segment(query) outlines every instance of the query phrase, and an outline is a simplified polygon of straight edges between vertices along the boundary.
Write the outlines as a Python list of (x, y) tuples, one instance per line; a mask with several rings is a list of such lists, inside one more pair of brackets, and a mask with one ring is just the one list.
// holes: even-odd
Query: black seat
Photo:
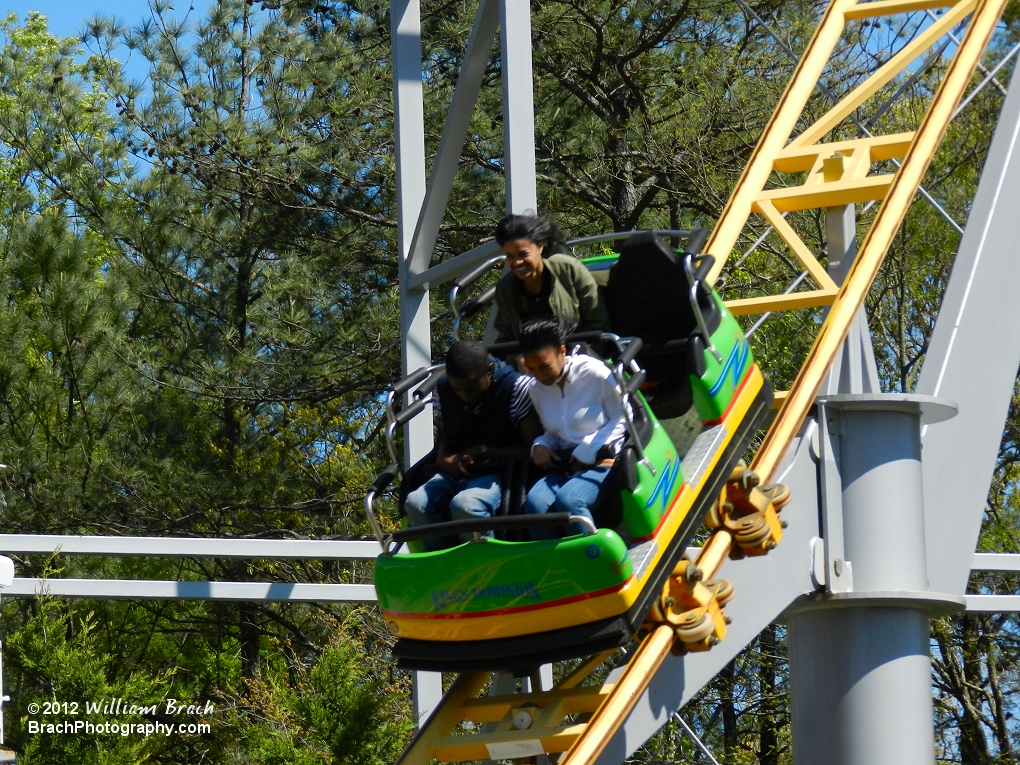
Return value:
[[(690, 301), (690, 283), (684, 268), (682, 255), (673, 250), (661, 239), (650, 232), (639, 232), (628, 238), (621, 247), (618, 262), (612, 267), (606, 291), (607, 306), (613, 331), (622, 336), (639, 336), (645, 344), (638, 359), (649, 358), (650, 364), (641, 362), (651, 380), (660, 380), (686, 373), (680, 347), (675, 341), (686, 341), (699, 328)], [(721, 317), (706, 285), (698, 290), (699, 304), (710, 332), (716, 330)], [(670, 360), (656, 357), (669, 356)], [(664, 346), (671, 344), (669, 351)]]
[[(628, 238), (621, 247), (619, 260), (612, 268), (605, 294), (612, 330), (619, 335), (641, 337), (644, 346), (636, 358), (647, 374), (646, 395), (660, 400), (667, 408), (660, 411), (655, 402), (649, 401), (659, 418), (680, 416), (690, 405), (689, 375), (702, 373), (701, 352), (708, 338), (700, 338), (698, 324), (690, 300), (690, 282), (684, 267), (682, 255), (673, 250), (661, 239), (650, 232), (639, 232)], [(718, 327), (721, 317), (709, 288), (700, 283), (697, 300), (710, 333)]]

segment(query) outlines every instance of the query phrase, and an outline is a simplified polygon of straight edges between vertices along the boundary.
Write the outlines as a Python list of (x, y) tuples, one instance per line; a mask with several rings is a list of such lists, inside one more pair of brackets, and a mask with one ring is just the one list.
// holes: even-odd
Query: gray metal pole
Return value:
[[(865, 311), (862, 307), (850, 328), (841, 353), (834, 361), (824, 391), (829, 394), (842, 393), (879, 393), (880, 389), (871, 338)], [(846, 205), (826, 209), (827, 258), (827, 271), (837, 285), (841, 285), (857, 254), (856, 225), (856, 205)]]
[[(530, 0), (500, 0), (500, 26), (504, 159), (506, 202), (506, 212), (513, 214), (538, 213), (536, 167), (534, 99)], [(484, 342), (492, 342), (496, 339), (494, 325), (497, 312), (495, 306), (490, 312), (484, 336)]]
[[(425, 197), (426, 185), (422, 75), (420, 10), (418, 0), (394, 0), (391, 9), (391, 26), (394, 91), (397, 198), (402, 372), (407, 374), (431, 363), (429, 290), (409, 290), (408, 282), (413, 273), (411, 258), (411, 244)], [(405, 429), (404, 457), (407, 464), (412, 464), (430, 451), (433, 444), (432, 418), (426, 413), (409, 421)]]
[(930, 613), (948, 613), (963, 607), (960, 597), (928, 592), (920, 440), (921, 422), (938, 422), (954, 415), (956, 405), (930, 397), (899, 394), (872, 395), (830, 395), (820, 398), (828, 422), (823, 424), (838, 442), (839, 483), (841, 495), (844, 550), (853, 572), (853, 591), (838, 593), (821, 593), (801, 599), (788, 610), (793, 747), (794, 765), (873, 765), (877, 762), (901, 765), (932, 765), (935, 759), (928, 623)]
[[(431, 363), (429, 290), (410, 290), (408, 282), (412, 275), (411, 244), (426, 193), (420, 9), (419, 0), (394, 0), (391, 4), (391, 23), (393, 87), (394, 97), (399, 266), (398, 271), (399, 286), (402, 369), (405, 375)], [(411, 465), (430, 451), (433, 444), (432, 418), (429, 410), (410, 421), (405, 428), (404, 456), (406, 464)], [(419, 722), (423, 722), (442, 699), (442, 679), (439, 673), (415, 672), (413, 683), (413, 708)]]
[(1020, 267), (1016, 255), (1016, 243), (1020, 238), (1020, 91), (1020, 67), (1015, 68), (967, 222), (916, 388), (917, 393), (951, 397), (959, 401), (961, 416), (924, 434), (928, 556), (933, 587), (964, 594), (1002, 437), (1003, 422), (1011, 405), (1020, 357), (1020, 319), (1013, 307), (1020, 289)]
[(793, 759), (794, 765), (857, 765), (887, 763), (902, 765), (932, 765), (935, 760), (927, 614), (921, 610), (865, 607), (823, 611), (806, 611), (789, 617), (789, 648), (792, 709)]
[(500, 6), (502, 78), (504, 131), (504, 158), (506, 178), (506, 209), (508, 213), (523, 213), (528, 210), (537, 211), (537, 202), (531, 28), (531, 12), (529, 0), (501, 0)]

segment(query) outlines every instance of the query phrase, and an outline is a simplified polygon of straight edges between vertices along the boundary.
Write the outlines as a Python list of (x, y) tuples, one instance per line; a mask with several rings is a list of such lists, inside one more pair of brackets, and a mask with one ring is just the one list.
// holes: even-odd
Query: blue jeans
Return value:
[[(418, 527), (453, 520), (462, 520), (491, 517), (501, 504), (502, 494), (501, 482), (497, 475), (488, 475), (475, 478), (457, 479), (438, 473), (420, 487), (409, 493), (403, 505), (411, 527)], [(423, 548), (428, 551), (442, 549), (449, 544), (441, 537), (420, 540)], [(462, 542), (470, 541), (475, 535), (459, 535)], [(485, 536), (492, 536), (490, 531)]]
[[(607, 481), (611, 473), (611, 467), (593, 467), (573, 475), (563, 472), (550, 473), (539, 480), (529, 492), (524, 509), (525, 514), (539, 514), (549, 512), (567, 512), (594, 520), (591, 512), (601, 507), (615, 487), (615, 481)], [(533, 539), (552, 539), (558, 536), (556, 529), (549, 527), (537, 527), (529, 530)], [(583, 527), (579, 524), (571, 524), (570, 533), (583, 533)]]

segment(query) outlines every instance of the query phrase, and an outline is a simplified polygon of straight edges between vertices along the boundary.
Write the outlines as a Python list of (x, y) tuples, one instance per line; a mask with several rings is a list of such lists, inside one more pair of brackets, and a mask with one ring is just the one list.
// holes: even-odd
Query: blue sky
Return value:
[[(135, 26), (152, 15), (148, 0), (115, 0), (104, 2), (100, 0), (0, 0), (0, 8), (3, 18), (14, 12), (22, 22), (32, 9), (47, 16), (49, 32), (62, 37), (79, 35), (84, 28), (87, 20), (98, 13), (115, 17), (129, 27)], [(213, 0), (179, 0), (175, 5), (176, 12), (182, 17), (193, 4), (195, 10), (191, 20), (196, 20), (203, 11), (212, 4)], [(128, 64), (126, 74), (133, 79), (143, 79), (147, 71), (144, 59), (137, 54)], [(129, 52), (122, 47), (117, 53), (123, 61)]]
[(39, 11), (48, 18), (50, 31), (57, 36), (70, 36), (78, 34), (84, 26), (87, 19), (99, 12), (115, 16), (126, 23), (133, 25), (150, 15), (148, 0), (116, 0), (104, 3), (100, 0), (0, 0), (4, 17), (15, 12), (22, 21), (31, 10)]

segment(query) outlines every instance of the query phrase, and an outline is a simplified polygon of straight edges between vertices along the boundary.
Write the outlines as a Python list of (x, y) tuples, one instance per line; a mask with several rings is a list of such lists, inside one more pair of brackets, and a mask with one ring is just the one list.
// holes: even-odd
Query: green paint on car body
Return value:
[(595, 535), (577, 535), (557, 540), (522, 543), (485, 539), (430, 553), (383, 556), (376, 563), (376, 583), (382, 608), (390, 612), (424, 614), (464, 614), (508, 610), (586, 596), (594, 592), (619, 587), (634, 574), (625, 543), (615, 531), (601, 528)]

